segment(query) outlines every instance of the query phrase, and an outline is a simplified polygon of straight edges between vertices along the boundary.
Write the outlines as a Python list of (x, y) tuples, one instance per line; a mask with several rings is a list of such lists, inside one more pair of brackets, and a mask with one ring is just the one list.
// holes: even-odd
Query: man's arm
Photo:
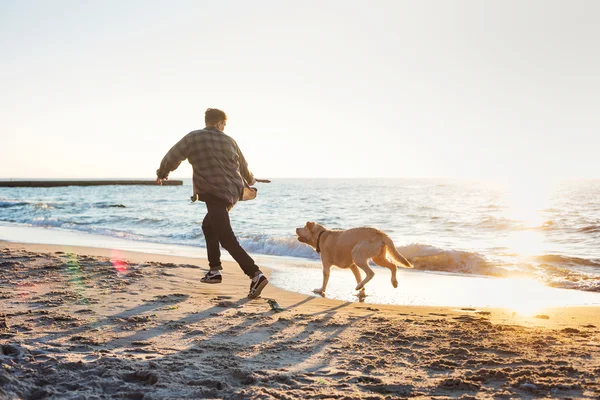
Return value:
[(250, 186), (256, 183), (256, 181), (253, 174), (249, 170), (247, 162), (243, 154), (239, 148), (239, 147), (236, 142), (237, 151), (239, 159), (240, 169), (240, 173), (243, 178), (247, 183)]
[(181, 162), (187, 158), (188, 158), (189, 143), (190, 133), (183, 138), (169, 150), (162, 160), (161, 164), (159, 168), (156, 172), (157, 176), (157, 183), (161, 183), (162, 180), (168, 179), (169, 173), (177, 169)]

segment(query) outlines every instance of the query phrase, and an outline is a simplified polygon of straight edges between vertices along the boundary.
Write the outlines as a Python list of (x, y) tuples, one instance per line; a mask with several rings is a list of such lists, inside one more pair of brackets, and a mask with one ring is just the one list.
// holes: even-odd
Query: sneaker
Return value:
[(214, 271), (209, 271), (201, 280), (202, 283), (216, 284), (222, 282), (222, 276), (220, 272), (219, 271), (213, 272)]
[(250, 289), (248, 296), (249, 297), (254, 299), (259, 297), (262, 291), (266, 286), (268, 283), (267, 279), (261, 272), (257, 277), (253, 278), (251, 282)]

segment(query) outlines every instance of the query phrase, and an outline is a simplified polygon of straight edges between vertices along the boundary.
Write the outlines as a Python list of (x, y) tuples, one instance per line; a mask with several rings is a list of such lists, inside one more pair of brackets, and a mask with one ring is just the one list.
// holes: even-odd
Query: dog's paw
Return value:
[(318, 294), (324, 297), (325, 295), (325, 291), (320, 288), (316, 289), (315, 290), (314, 288), (313, 293)]
[(397, 288), (398, 286), (398, 282), (396, 281), (392, 281), (392, 284), (394, 288)]
[(365, 291), (365, 289), (363, 289), (359, 291), (356, 295), (359, 299), (363, 299), (368, 296), (367, 295)]

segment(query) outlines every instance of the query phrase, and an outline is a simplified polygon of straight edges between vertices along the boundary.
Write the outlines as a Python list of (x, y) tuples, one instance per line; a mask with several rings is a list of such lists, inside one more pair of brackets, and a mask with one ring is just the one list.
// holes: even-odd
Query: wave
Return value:
[(517, 220), (512, 219), (503, 217), (487, 216), (479, 221), (476, 225), (477, 228), (482, 229), (494, 231), (509, 231), (530, 229), (540, 228), (538, 227), (532, 227), (528, 226)]
[(551, 208), (546, 208), (540, 211), (542, 211), (548, 213), (557, 213), (561, 211), (561, 209), (550, 207)]
[[(151, 238), (125, 230), (98, 227), (98, 224), (110, 222), (110, 219), (97, 219), (93, 221), (66, 221), (56, 217), (35, 217), (24, 221), (12, 219), (6, 219), (5, 222), (21, 224), (27, 226), (39, 228), (62, 229), (78, 232), (121, 238), (125, 238), (138, 241), (154, 241)], [(143, 225), (145, 218), (138, 219)], [(154, 240), (156, 243), (161, 241)]]
[(5, 222), (18, 223), (32, 226), (48, 228), (65, 228), (91, 232), (95, 231), (96, 227), (101, 227), (104, 225), (110, 225), (118, 227), (129, 227), (138, 228), (142, 227), (159, 229), (165, 227), (169, 223), (168, 219), (164, 218), (137, 216), (111, 215), (107, 215), (100, 217), (87, 218), (83, 216), (74, 215), (76, 216), (67, 215), (58, 217), (43, 215), (37, 217), (35, 214), (22, 217), (15, 216), (3, 219)]
[(520, 226), (517, 221), (507, 218), (501, 217), (487, 216), (482, 218), (477, 225), (480, 228), (495, 230), (510, 230), (519, 228)]
[(583, 291), (600, 292), (600, 273), (594, 270), (588, 271), (575, 270), (571, 269), (567, 266), (562, 267), (558, 266), (546, 266), (543, 270), (544, 274), (541, 278), (542, 281), (549, 286), (566, 289), (573, 289)]
[(68, 207), (73, 205), (75, 203), (64, 202), (66, 203), (56, 202), (34, 201), (10, 200), (4, 200), (0, 202), (0, 208), (26, 207), (37, 209), (46, 209), (63, 208)]
[(120, 203), (106, 202), (105, 201), (99, 202), (53, 202), (33, 201), (11, 200), (0, 201), (0, 208), (24, 207), (43, 208), (57, 208), (61, 209), (76, 208), (126, 208), (126, 205)]
[(590, 225), (588, 226), (587, 226), (577, 229), (577, 232), (586, 233), (600, 233), (600, 225)]
[(122, 204), (116, 204), (98, 203), (92, 203), (92, 206), (96, 208), (126, 208), (126, 206)]
[(506, 218), (489, 216), (480, 220), (476, 225), (477, 228), (482, 229), (496, 231), (517, 231), (530, 230), (553, 231), (565, 230), (568, 231), (574, 231), (585, 234), (595, 234), (600, 233), (600, 225), (596, 224), (592, 224), (577, 228), (572, 226), (566, 225), (561, 221), (558, 222), (551, 219), (545, 221), (539, 225), (529, 225), (517, 220)]
[[(533, 265), (521, 262), (507, 263), (496, 260), (492, 261), (481, 253), (461, 250), (449, 250), (425, 244), (416, 243), (405, 246), (401, 246), (396, 249), (409, 260), (417, 270), (428, 271), (436, 271), (469, 275), (501, 277), (527, 277), (537, 279), (552, 287), (595, 292), (600, 292), (600, 260), (578, 258), (551, 254), (535, 257)], [(240, 240), (241, 245), (250, 253), (318, 260), (320, 256), (310, 247), (297, 241), (296, 237), (270, 237), (266, 235), (260, 235)], [(572, 266), (584, 266), (596, 268), (587, 273), (571, 269)]]
[(500, 217), (488, 216), (481, 219), (476, 225), (477, 228), (496, 231), (508, 231), (539, 230), (555, 230), (561, 228), (554, 220), (547, 220), (539, 225), (530, 225), (520, 221), (508, 218)]
[(544, 255), (533, 257), (536, 261), (549, 264), (563, 266), (579, 266), (600, 268), (600, 259), (589, 259), (552, 254)]
[(132, 233), (127, 231), (123, 231), (114, 229), (98, 228), (91, 228), (93, 229), (85, 230), (92, 234), (121, 238), (138, 241), (148, 241), (149, 238), (142, 235)]
[(239, 241), (243, 248), (250, 253), (288, 257), (304, 258), (316, 260), (321, 258), (314, 249), (300, 242), (294, 237), (271, 237), (263, 235), (240, 239)]
[(0, 201), (0, 208), (4, 208), (21, 207), (29, 205), (31, 203), (19, 201)]
[[(427, 271), (439, 271), (475, 275), (506, 276), (508, 271), (500, 266), (496, 266), (486, 260), (484, 255), (474, 252), (441, 249), (434, 246), (419, 244), (412, 244), (407, 246), (397, 248), (413, 265), (415, 269)], [(259, 235), (254, 237), (244, 238), (239, 240), (243, 248), (252, 253), (277, 256), (302, 258), (316, 260), (320, 259), (320, 255), (311, 247), (300, 242), (294, 237), (270, 237), (266, 235)]]
[(574, 281), (562, 279), (549, 280), (545, 283), (549, 286), (557, 288), (567, 289), (600, 293), (600, 278), (591, 278), (589, 279), (582, 279)]
[(55, 207), (50, 204), (41, 202), (43, 203), (37, 203), (33, 204), (33, 207), (36, 209), (51, 209)]
[[(439, 271), (472, 275), (507, 276), (508, 270), (500, 266), (492, 264), (481, 254), (474, 252), (441, 249), (434, 246), (422, 244), (413, 244), (406, 246), (396, 248), (414, 265), (415, 269), (427, 271)], [(320, 259), (320, 255), (311, 247), (300, 242), (294, 237), (270, 237), (266, 235), (259, 235), (238, 240), (243, 248), (252, 253), (277, 256), (302, 258), (314, 260)]]
[(439, 271), (472, 275), (503, 276), (507, 276), (509, 271), (501, 266), (494, 264), (487, 260), (485, 256), (479, 253), (459, 250), (447, 250), (428, 245), (420, 244), (413, 244), (396, 249), (407, 258), (416, 269), (430, 271)]
[[(48, 228), (57, 228), (70, 230), (105, 236), (121, 238), (125, 238), (138, 241), (148, 241), (148, 238), (142, 235), (136, 234), (126, 230), (121, 230), (106, 228), (102, 228), (93, 226), (92, 223), (85, 223), (69, 222), (62, 221), (56, 218), (41, 218), (31, 221), (28, 225), (37, 227)], [(94, 222), (95, 225), (98, 222)]]
[[(472, 275), (507, 276), (509, 271), (501, 266), (495, 265), (487, 260), (481, 253), (456, 250), (446, 250), (424, 244), (412, 244), (407, 246), (400, 247), (396, 249), (407, 258), (413, 265), (415, 269), (427, 271), (439, 271)], [(240, 243), (248, 252), (267, 255), (302, 258), (316, 260), (320, 259), (320, 255), (311, 247), (299, 242), (295, 237), (270, 237), (265, 234), (253, 237), (240, 239)]]
[(29, 225), (38, 227), (53, 228), (61, 228), (69, 224), (56, 218), (51, 217), (53, 218), (37, 217), (39, 218), (34, 218), (28, 222)]

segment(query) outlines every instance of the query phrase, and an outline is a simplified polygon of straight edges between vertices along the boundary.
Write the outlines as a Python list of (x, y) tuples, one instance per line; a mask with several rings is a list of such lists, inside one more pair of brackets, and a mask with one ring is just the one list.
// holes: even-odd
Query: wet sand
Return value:
[(396, 306), (337, 301), (283, 291), (270, 285), (256, 301), (246, 298), (249, 282), (236, 265), (226, 263), (223, 284), (209, 286), (198, 281), (208, 268), (205, 260), (77, 247), (21, 244), (0, 242), (0, 398), (19, 399), (70, 398), (74, 399), (115, 398), (140, 399), (196, 398), (259, 399), (333, 398), (345, 399), (446, 398), (600, 398), (600, 309), (596, 307), (576, 307), (548, 309), (536, 316), (523, 316), (506, 309), (459, 309), (439, 307)]

